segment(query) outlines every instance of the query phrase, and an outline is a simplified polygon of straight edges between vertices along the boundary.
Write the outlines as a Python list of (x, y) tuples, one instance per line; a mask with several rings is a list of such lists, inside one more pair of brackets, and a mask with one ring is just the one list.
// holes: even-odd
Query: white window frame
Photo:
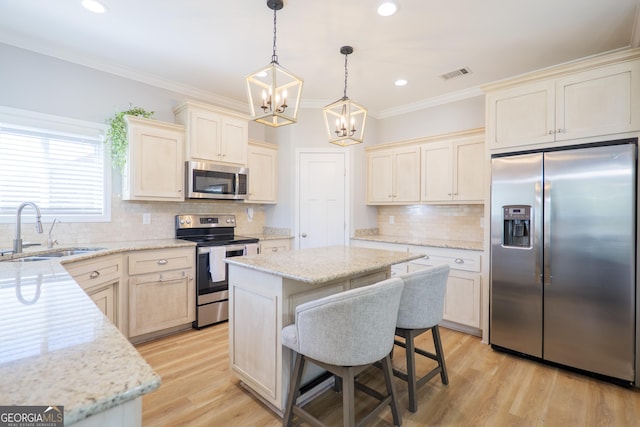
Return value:
[[(106, 125), (58, 116), (0, 106), (0, 129), (4, 126), (9, 128), (43, 132), (64, 137), (97, 139), (102, 142), (107, 128)], [(111, 170), (112, 170), (110, 157), (105, 146), (103, 161), (104, 170), (103, 183), (103, 215), (48, 215), (46, 211), (42, 211), (42, 222), (50, 222), (56, 219), (65, 222), (87, 223), (96, 222), (111, 222)], [(16, 218), (15, 214), (0, 215), (0, 224), (16, 223)]]

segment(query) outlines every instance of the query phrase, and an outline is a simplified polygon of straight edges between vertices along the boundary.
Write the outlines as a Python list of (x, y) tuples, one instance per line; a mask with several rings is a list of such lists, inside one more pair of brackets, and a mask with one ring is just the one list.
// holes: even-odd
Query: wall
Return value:
[(378, 131), (378, 143), (386, 143), (437, 135), (470, 129), (483, 128), (485, 124), (485, 96), (481, 95), (445, 104), (438, 105), (418, 111), (408, 113), (379, 120)]
[[(172, 108), (186, 99), (196, 98), (128, 79), (87, 67), (0, 43), (0, 55), (4, 66), (0, 67), (0, 104), (10, 107), (88, 121), (102, 126), (115, 111), (121, 111), (133, 104), (156, 112), (155, 118), (165, 121), (174, 122)], [(120, 200), (121, 181), (118, 173), (113, 173), (112, 221), (108, 223), (75, 223), (56, 224), (54, 231), (55, 237), (63, 244), (73, 244), (94, 241), (116, 241), (174, 237), (173, 216), (180, 213), (235, 213), (238, 221), (237, 234), (261, 232), (265, 221), (264, 208), (258, 205), (254, 206), (255, 216), (253, 222), (247, 222), (245, 210), (248, 205), (215, 201), (175, 203), (143, 202), (124, 202)], [(45, 244), (50, 224), (45, 224), (45, 234), (36, 235), (33, 225), (33, 218), (28, 207), (23, 213), (23, 240)], [(16, 232), (14, 223), (0, 225), (0, 248), (10, 248)], [(249, 122), (249, 138), (270, 141), (263, 125)], [(142, 225), (142, 216), (144, 212), (151, 213), (152, 225)], [(207, 95), (203, 94), (202, 100), (206, 102)]]
[[(379, 206), (378, 211), (378, 233), (386, 236), (407, 237), (419, 239), (452, 240), (483, 243), (483, 227), (484, 205), (424, 205), (402, 206)], [(389, 216), (393, 216), (394, 225), (389, 223)]]
[[(221, 201), (170, 203), (122, 201), (115, 195), (112, 199), (112, 222), (94, 223), (56, 223), (51, 236), (62, 246), (94, 244), (101, 242), (117, 242), (173, 238), (175, 233), (175, 214), (202, 213), (235, 214), (237, 223), (236, 235), (262, 234), (265, 219), (263, 206), (251, 205), (238, 202), (227, 202)], [(37, 234), (34, 225), (35, 221), (33, 210), (27, 206), (22, 212), (22, 242), (39, 243), (46, 248), (51, 222), (43, 224), (43, 234)], [(15, 224), (0, 224), (0, 249), (7, 249), (12, 247), (16, 231)], [(142, 224), (142, 213), (150, 213), (151, 224)], [(249, 220), (246, 213), (247, 207), (253, 207), (254, 213), (253, 220)]]
[(279, 148), (278, 204), (266, 208), (266, 222), (270, 225), (277, 227), (292, 227), (295, 219), (295, 187), (297, 178), (295, 174), (296, 151), (300, 149), (317, 149), (329, 151), (346, 151), (350, 152), (351, 190), (350, 206), (351, 216), (351, 229), (375, 227), (376, 221), (376, 209), (365, 205), (366, 175), (365, 147), (376, 144), (377, 138), (377, 120), (373, 118), (368, 118), (365, 133), (365, 143), (344, 148), (328, 143), (322, 108), (302, 108), (299, 113), (297, 124), (282, 127), (273, 131)]

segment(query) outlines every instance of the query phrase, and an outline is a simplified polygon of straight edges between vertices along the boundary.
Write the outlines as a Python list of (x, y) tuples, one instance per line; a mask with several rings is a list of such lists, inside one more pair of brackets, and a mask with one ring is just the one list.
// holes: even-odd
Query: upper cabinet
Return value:
[(484, 144), (485, 136), (483, 128), (465, 131), (440, 135), (377, 147), (367, 148), (367, 203), (372, 205), (391, 204), (411, 204), (422, 203), (437, 204), (484, 203), (484, 178), (486, 165)]
[(421, 202), (457, 202), (480, 203), (484, 202), (484, 188), (483, 184), (484, 172), (484, 134), (480, 133), (474, 136), (451, 141), (429, 143), (421, 146)]
[(249, 191), (248, 198), (244, 202), (267, 203), (277, 203), (277, 181), (278, 151), (276, 145), (255, 141), (249, 141), (248, 152), (249, 184)]
[(403, 147), (372, 150), (367, 153), (367, 204), (392, 204), (414, 202), (420, 202), (420, 146), (407, 146)]
[(248, 136), (248, 119), (240, 113), (236, 113), (206, 104), (191, 101), (187, 101), (174, 109), (176, 122), (186, 126), (186, 133), (185, 156), (186, 160), (207, 162), (224, 163), (246, 166), (247, 162)]
[(127, 161), (123, 170), (123, 185), (122, 200), (173, 201), (184, 201), (184, 159), (183, 155), (184, 147), (184, 126), (132, 116), (126, 116), (128, 144), (128, 152)]
[(638, 49), (628, 53), (611, 55), (556, 68), (510, 81), (487, 86), (486, 109), (487, 141), (491, 150), (560, 142), (640, 130), (640, 62)]

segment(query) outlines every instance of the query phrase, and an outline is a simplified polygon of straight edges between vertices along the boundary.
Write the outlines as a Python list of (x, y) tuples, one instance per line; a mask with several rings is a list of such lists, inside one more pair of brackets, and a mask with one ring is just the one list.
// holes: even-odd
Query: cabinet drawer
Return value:
[(122, 276), (122, 266), (123, 264), (121, 255), (114, 255), (93, 259), (65, 264), (65, 268), (81, 287), (86, 290), (112, 281), (120, 280)]
[(272, 240), (260, 242), (260, 253), (270, 253), (281, 252), (290, 250), (290, 243), (288, 239), (287, 240), (281, 239)]
[(426, 255), (424, 258), (417, 259), (410, 262), (412, 264), (429, 266), (447, 264), (453, 270), (458, 270), (474, 272), (481, 272), (481, 258), (480, 253), (469, 251), (458, 251), (444, 252), (422, 248)]
[(133, 275), (160, 272), (194, 267), (195, 261), (195, 248), (175, 249), (147, 251), (136, 252), (128, 255), (128, 267), (129, 275)]

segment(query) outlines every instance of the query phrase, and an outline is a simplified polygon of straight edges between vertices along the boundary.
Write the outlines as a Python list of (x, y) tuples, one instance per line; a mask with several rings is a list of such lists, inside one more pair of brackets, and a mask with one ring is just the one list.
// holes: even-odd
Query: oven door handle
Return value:
[[(245, 246), (246, 245), (224, 245), (221, 247), (224, 247), (226, 251), (227, 252), (244, 250)], [(206, 254), (211, 252), (212, 247), (199, 247), (198, 250), (198, 254)]]
[(224, 246), (227, 252), (243, 250), (244, 252), (245, 246), (246, 245), (226, 245)]

